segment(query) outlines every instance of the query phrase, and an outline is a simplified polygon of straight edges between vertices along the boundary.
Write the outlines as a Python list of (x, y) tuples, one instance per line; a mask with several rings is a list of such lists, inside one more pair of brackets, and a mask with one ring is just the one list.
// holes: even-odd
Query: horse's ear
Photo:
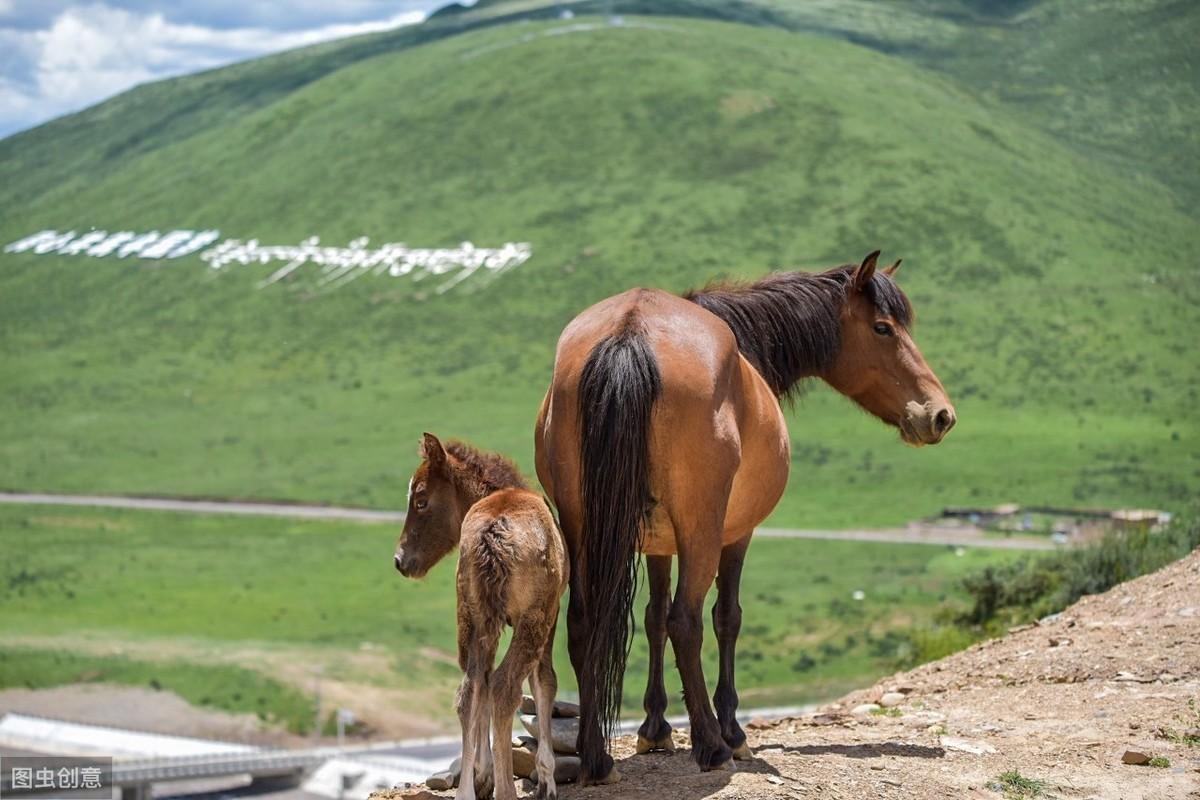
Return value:
[(883, 272), (889, 277), (894, 277), (895, 274), (900, 266), (902, 259), (897, 259), (894, 263), (884, 269)]
[(877, 260), (880, 254), (880, 250), (876, 250), (867, 255), (862, 262), (855, 270), (853, 277), (853, 283), (854, 287), (861, 290), (866, 287), (872, 278), (875, 272)]
[(431, 469), (440, 471), (444, 470), (446, 463), (446, 453), (439, 439), (433, 434), (427, 432), (423, 434), (419, 455), (425, 460), (428, 461)]

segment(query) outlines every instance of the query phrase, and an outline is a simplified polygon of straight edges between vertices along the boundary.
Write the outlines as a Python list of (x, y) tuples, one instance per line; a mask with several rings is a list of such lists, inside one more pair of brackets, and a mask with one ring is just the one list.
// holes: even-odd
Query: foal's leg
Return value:
[(538, 729), (537, 773), (538, 777), (537, 800), (557, 800), (557, 794), (554, 776), (555, 772), (555, 757), (553, 747), (552, 722), (554, 701), (557, 690), (557, 679), (553, 664), (553, 649), (555, 626), (552, 622), (537, 665), (530, 675), (530, 681), (536, 704)]
[(476, 719), (480, 705), (481, 688), (468, 671), (461, 682), (456, 699), (456, 705), (462, 732), (462, 749), (459, 784), (455, 794), (456, 800), (476, 800), (475, 780), (476, 745), (478, 738), (478, 727)]
[[(489, 797), (493, 791), (493, 761), (490, 740), (490, 681), (500, 633), (472, 624), (469, 608), (460, 607), (460, 663), (465, 664), (466, 673), (460, 693), (459, 703), (463, 737), (463, 751), (457, 797), (461, 800), (472, 800)], [(465, 700), (466, 713), (462, 712)]]
[(493, 674), (490, 685), (494, 762), (494, 788), (496, 800), (516, 800), (512, 759), (512, 738), (513, 716), (521, 702), (521, 692), (526, 676), (530, 674), (541, 657), (546, 624), (539, 614), (535, 620), (517, 619), (510, 645), (502, 661)]
[(713, 699), (723, 739), (732, 750), (735, 759), (747, 759), (753, 756), (746, 742), (746, 737), (735, 717), (738, 704), (734, 673), (736, 641), (740, 631), (742, 612), (739, 601), (740, 579), (745, 556), (751, 538), (750, 534), (722, 549), (717, 577), (718, 597), (713, 609), (713, 624), (719, 647), (719, 678)]
[(663, 673), (664, 652), (667, 638), (667, 618), (671, 608), (670, 587), (672, 556), (646, 556), (650, 597), (646, 607), (644, 622), (649, 646), (649, 672), (643, 706), (647, 715), (638, 732), (637, 749), (638, 754), (659, 750), (671, 752), (675, 749), (671, 734), (672, 730), (664, 715), (668, 702)]
[(721, 768), (731, 761), (732, 752), (721, 736), (719, 727), (710, 704), (701, 662), (701, 650), (703, 634), (703, 602), (717, 572), (720, 549), (723, 514), (689, 514), (684, 518), (674, 520), (679, 548), (679, 575), (675, 596), (668, 618), (668, 629), (683, 684), (684, 698), (690, 718), (693, 757), (703, 771)]

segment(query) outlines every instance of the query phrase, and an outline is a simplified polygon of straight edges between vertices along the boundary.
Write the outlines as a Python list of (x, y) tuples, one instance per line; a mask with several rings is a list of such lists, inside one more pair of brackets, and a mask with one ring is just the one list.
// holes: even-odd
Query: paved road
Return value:
[[(225, 514), (382, 523), (403, 523), (405, 512), (341, 507), (292, 504), (134, 497), (14, 493), (0, 493), (0, 503), (99, 507), (209, 514)], [(886, 530), (818, 530), (762, 528), (755, 535), (776, 538), (837, 540), (1030, 550), (1052, 550), (1058, 546), (1046, 538), (1035, 536), (1015, 536), (1005, 537), (987, 536), (972, 528), (937, 528), (930, 527)]]

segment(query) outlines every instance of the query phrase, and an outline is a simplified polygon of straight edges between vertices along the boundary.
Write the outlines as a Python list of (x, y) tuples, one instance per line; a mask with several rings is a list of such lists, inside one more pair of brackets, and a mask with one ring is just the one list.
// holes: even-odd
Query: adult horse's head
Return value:
[(868, 255), (858, 267), (847, 269), (848, 284), (840, 317), (840, 347), (822, 377), (834, 388), (880, 419), (898, 428), (904, 441), (915, 446), (939, 443), (956, 423), (956, 414), (943, 386), (920, 352), (909, 331), (912, 321), (912, 309), (908, 299), (893, 280), (899, 261), (884, 269), (876, 271), (877, 251)]
[(470, 504), (465, 502), (455, 479), (455, 467), (439, 439), (431, 433), (425, 433), (419, 449), (422, 462), (409, 482), (407, 513), (403, 531), (396, 548), (394, 562), (396, 569), (406, 577), (422, 578), (432, 567), (458, 545), (462, 521)]

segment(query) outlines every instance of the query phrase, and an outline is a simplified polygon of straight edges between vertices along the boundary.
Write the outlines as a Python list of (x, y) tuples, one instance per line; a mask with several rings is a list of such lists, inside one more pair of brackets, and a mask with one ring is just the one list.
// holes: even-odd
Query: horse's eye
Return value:
[(880, 322), (874, 324), (873, 328), (875, 333), (882, 336), (890, 336), (894, 335), (894, 331), (891, 325)]
[(414, 508), (419, 511), (424, 511), (428, 506), (428, 500), (424, 498), (420, 498), (415, 500), (414, 504)]

